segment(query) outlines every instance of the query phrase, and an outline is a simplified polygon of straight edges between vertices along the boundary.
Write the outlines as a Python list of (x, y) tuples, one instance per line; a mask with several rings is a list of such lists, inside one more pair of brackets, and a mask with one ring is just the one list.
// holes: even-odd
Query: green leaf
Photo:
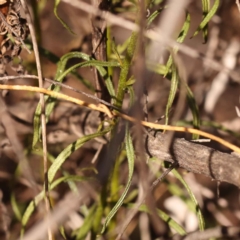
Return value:
[(130, 41), (127, 48), (125, 58), (124, 58), (120, 74), (119, 79), (117, 90), (116, 98), (115, 102), (115, 106), (121, 109), (122, 107), (123, 100), (125, 95), (126, 82), (127, 82), (129, 72), (134, 53), (136, 48), (138, 36), (138, 33), (134, 32), (133, 32), (131, 36)]
[(23, 236), (25, 228), (26, 225), (35, 208), (44, 197), (44, 191), (41, 192), (34, 198), (35, 199), (31, 201), (24, 213), (21, 221), (22, 227), (21, 232), (21, 236)]
[[(51, 190), (64, 181), (84, 181), (90, 179), (85, 177), (77, 176), (72, 176), (70, 175), (62, 177), (53, 182), (53, 180), (57, 171), (58, 171), (62, 164), (70, 154), (76, 150), (88, 141), (96, 137), (99, 137), (105, 134), (111, 130), (111, 128), (102, 131), (98, 133), (96, 133), (86, 136), (83, 137), (71, 144), (62, 151), (55, 160), (54, 162), (49, 169), (48, 178), (49, 176), (50, 190)], [(26, 225), (35, 208), (44, 197), (44, 191), (42, 191), (35, 197), (33, 201), (31, 201), (24, 213), (22, 219), (22, 226), (21, 234), (23, 234), (24, 230), (24, 228)]]
[(68, 26), (59, 16), (57, 12), (57, 8), (59, 4), (61, 1), (62, 0), (55, 0), (54, 11), (54, 13), (56, 17), (67, 30), (72, 34), (76, 35)]
[[(69, 68), (60, 75), (59, 78), (62, 79), (69, 73), (73, 71), (75, 69), (81, 67), (88, 67), (92, 66), (97, 68), (99, 71), (100, 75), (104, 77), (105, 76), (107, 72), (106, 71), (103, 67), (118, 67), (120, 66), (118, 62), (108, 62), (93, 60), (90, 60), (76, 64)], [(111, 93), (110, 91), (111, 96), (115, 96), (115, 92), (111, 90), (113, 89), (111, 87), (110, 89)]]
[(66, 147), (58, 156), (50, 167), (48, 173), (49, 184), (50, 182), (51, 184), (53, 180), (57, 171), (59, 170), (61, 166), (70, 155), (75, 151), (80, 148), (83, 144), (92, 139), (98, 137), (105, 135), (106, 133), (110, 131), (110, 128), (108, 128), (104, 130), (103, 131), (85, 136), (84, 136)]
[[(198, 106), (195, 100), (194, 95), (191, 90), (188, 86), (189, 85), (186, 85), (187, 91), (187, 98), (188, 104), (192, 113), (193, 117), (193, 127), (197, 129), (199, 129), (200, 125), (200, 119)], [(193, 133), (192, 138), (196, 140), (197, 138), (198, 140), (199, 136), (198, 134), (194, 134)]]
[(118, 201), (107, 216), (102, 229), (101, 233), (103, 233), (111, 220), (123, 203), (124, 200), (127, 194), (130, 187), (134, 170), (134, 161), (135, 157), (133, 145), (129, 130), (127, 124), (126, 130), (125, 141), (126, 153), (128, 161), (128, 169), (129, 167), (128, 180), (125, 189), (122, 194)]
[(68, 239), (65, 233), (65, 230), (63, 226), (60, 226), (59, 229), (60, 232), (62, 237), (66, 240)]
[(148, 17), (147, 22), (147, 27), (150, 27), (151, 24), (162, 11), (166, 8), (168, 8), (166, 6), (163, 8), (161, 8), (155, 11)]
[(76, 240), (82, 240), (86, 239), (86, 237), (92, 227), (97, 207), (95, 203), (91, 208), (88, 214), (88, 215), (85, 219), (83, 224), (79, 229), (75, 231), (73, 235), (76, 236)]
[[(107, 72), (105, 68), (103, 67), (108, 66), (114, 66), (116, 67), (120, 65), (116, 62), (103, 62), (95, 60), (88, 55), (80, 52), (72, 52), (67, 54), (62, 57), (61, 58), (57, 65), (57, 71), (55, 77), (56, 81), (61, 82), (62, 82), (66, 75), (78, 67), (83, 67), (94, 66), (99, 72), (101, 76), (105, 79), (106, 85), (110, 95), (115, 98), (115, 92), (111, 79), (107, 76)], [(39, 103), (36, 109), (34, 117), (34, 130), (32, 147), (34, 148), (38, 141), (39, 141), (41, 134), (40, 118), (41, 114), (41, 107), (40, 103)], [(48, 121), (49, 117), (53, 110), (56, 103), (56, 101), (53, 97), (45, 96), (45, 100), (46, 104), (45, 111), (46, 121)], [(81, 63), (75, 65), (69, 69), (65, 70), (67, 63), (71, 58), (80, 58), (86, 61)], [(60, 90), (60, 86), (56, 85), (52, 85), (47, 89), (57, 92), (61, 91)]]
[(66, 175), (68, 176), (64, 176), (57, 179), (51, 184), (51, 189), (53, 189), (58, 185), (63, 182), (67, 182), (71, 181), (78, 182), (89, 180), (94, 178), (82, 177), (84, 176), (70, 175)]
[(169, 119), (169, 113), (173, 103), (174, 99), (176, 95), (179, 83), (179, 78), (176, 66), (174, 65), (172, 65), (172, 76), (170, 90), (166, 107), (165, 116), (165, 125), (168, 125)]
[(152, 71), (156, 73), (161, 75), (165, 75), (166, 72), (168, 72), (167, 67), (165, 65), (154, 63), (147, 62), (146, 65), (147, 63), (147, 68)]
[(178, 172), (176, 169), (173, 169), (172, 172), (176, 178), (180, 181), (188, 192), (189, 195), (195, 207), (195, 211), (197, 215), (199, 223), (199, 228), (202, 232), (204, 230), (205, 226), (205, 222), (198, 203), (191, 189), (180, 174)]
[(207, 41), (207, 36), (208, 32), (207, 27), (208, 29), (208, 24), (211, 19), (215, 14), (219, 6), (220, 1), (219, 0), (215, 0), (214, 4), (211, 10), (210, 9), (210, 1), (208, 0), (202, 0), (203, 12), (203, 19), (199, 26), (195, 32), (192, 37), (196, 36), (201, 30), (203, 31), (204, 43), (208, 42)]
[(133, 77), (131, 77), (131, 78), (127, 80), (126, 85), (127, 86), (132, 86), (136, 81), (137, 80)]
[[(163, 211), (159, 209), (157, 209), (157, 213), (160, 218), (164, 221), (173, 229), (179, 234), (182, 236), (187, 234), (186, 233), (186, 232), (182, 226), (180, 225), (173, 219), (167, 214)], [(139, 209), (141, 212), (145, 212), (149, 213), (149, 211), (146, 205), (141, 205)], [(133, 207), (134, 205), (132, 204), (127, 205)]]
[(161, 210), (159, 208), (157, 211), (158, 216), (164, 221), (179, 234), (182, 236), (187, 234), (186, 233), (186, 232), (183, 227), (174, 220), (167, 214)]
[(19, 221), (22, 219), (22, 216), (18, 205), (15, 197), (15, 195), (12, 191), (11, 198), (11, 205), (14, 213), (16, 217)]
[[(191, 17), (190, 19), (190, 15), (187, 11), (186, 16), (186, 18), (183, 26), (179, 35), (177, 39), (177, 42), (182, 43), (186, 37), (188, 33), (190, 25)], [(166, 68), (164, 76), (166, 76), (168, 74), (173, 62), (173, 58), (172, 55), (170, 55), (166, 65)], [(176, 46), (173, 50), (173, 54), (177, 53), (178, 49)]]

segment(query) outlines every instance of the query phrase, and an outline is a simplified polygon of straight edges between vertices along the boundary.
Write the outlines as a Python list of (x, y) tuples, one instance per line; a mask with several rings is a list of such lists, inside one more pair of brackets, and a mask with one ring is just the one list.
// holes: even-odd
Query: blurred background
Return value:
[[(30, 187), (23, 169), (19, 168), (19, 161), (7, 136), (5, 127), (0, 124), (0, 192), (2, 198), (0, 208), (0, 239), (16, 239), (20, 236), (21, 224), (20, 218), (28, 204), (42, 187), (43, 179), (43, 169), (41, 152), (38, 148), (31, 150), (33, 131), (33, 118), (40, 94), (23, 91), (8, 91), (2, 93), (5, 104), (17, 136), (17, 141), (23, 146), (33, 178), (39, 189), (34, 189)], [(240, 106), (240, 78), (221, 71), (216, 71), (208, 64), (201, 59), (196, 59), (179, 52), (179, 57), (186, 73), (187, 82), (193, 93), (199, 109), (202, 129), (209, 132), (237, 145), (240, 145), (240, 119), (235, 108)], [(40, 1), (29, 1), (35, 10), (32, 14), (35, 18), (35, 24), (39, 46), (43, 49), (49, 51), (51, 55), (44, 54), (40, 51), (44, 77), (54, 79), (57, 67), (56, 61), (65, 54), (72, 51), (78, 51), (92, 55), (92, 16), (63, 2), (58, 5), (58, 14), (75, 34), (71, 34), (54, 15), (54, 1)], [(216, 14), (212, 18), (208, 27), (208, 40), (205, 44), (201, 33), (191, 39), (202, 18), (202, 1), (191, 1), (187, 9), (191, 16), (191, 23), (189, 32), (183, 44), (188, 46), (229, 68), (238, 72), (240, 65), (240, 13), (235, 1), (222, 0)], [(239, 189), (228, 183), (218, 183), (203, 176), (180, 170), (182, 174), (194, 193), (202, 210), (208, 228), (216, 226), (240, 226)], [(96, 131), (100, 120), (97, 113), (65, 101), (59, 100), (49, 120), (47, 127), (47, 138), (49, 154), (54, 158), (69, 144), (83, 136)], [(165, 211), (187, 231), (194, 231), (198, 229), (198, 222), (196, 214), (191, 211), (188, 202), (186, 191), (181, 185), (170, 173), (166, 180), (157, 186), (153, 194), (155, 198), (157, 207)], [(85, 176), (94, 176), (91, 170), (85, 171), (81, 170), (96, 167), (96, 157), (100, 148), (106, 143), (106, 139), (102, 138), (92, 140), (71, 155), (62, 167), (67, 173)], [(147, 85), (149, 121), (153, 122), (164, 116), (170, 88), (170, 81), (157, 74), (153, 74)], [(138, 213), (129, 226), (124, 239), (168, 239), (163, 237), (168, 230), (161, 231), (154, 224), (154, 220), (145, 213)], [(71, 73), (64, 79), (64, 83), (87, 93), (94, 94), (94, 72), (92, 67), (85, 67), (77, 70), (78, 78)], [(118, 1), (112, 12), (132, 21), (136, 19), (136, 8), (133, 1)], [(80, 227), (84, 219), (83, 214), (76, 211), (65, 224), (67, 239), (76, 239), (71, 233)], [(112, 26), (111, 33), (116, 46), (122, 46), (131, 33), (122, 27)], [(22, 62), (25, 72), (31, 74), (36, 74), (34, 54), (28, 54), (24, 49), (21, 54)], [(69, 190), (69, 186), (61, 183), (53, 192), (53, 202), (58, 203)], [(170, 124), (191, 124), (192, 116), (187, 103), (180, 118), (176, 123), (170, 120)], [(26, 229), (31, 228), (37, 221), (43, 218), (43, 213), (39, 209), (30, 218)], [(63, 87), (61, 92), (88, 102), (95, 101)], [(8, 81), (9, 84), (37, 85), (37, 80), (19, 79)], [(123, 162), (121, 168), (120, 181), (122, 186), (126, 185), (127, 163)], [(217, 143), (211, 142), (204, 144), (220, 151), (229, 153), (230, 151)], [(150, 10), (150, 14), (165, 5), (167, 1), (155, 1)], [(116, 69), (113, 75), (113, 83), (117, 83), (120, 71)], [(79, 62), (79, 59), (71, 59), (68, 63), (68, 67)], [(190, 139), (189, 135), (178, 133), (174, 136)], [(132, 189), (136, 188), (138, 179), (133, 177)], [(124, 219), (125, 210), (121, 210), (119, 219)], [(9, 75), (15, 75), (10, 66), (7, 70)], [(171, 110), (173, 113), (178, 99), (178, 95)], [(152, 24), (153, 29), (157, 24), (158, 17)], [(55, 239), (63, 239), (60, 234), (56, 234)], [(94, 199), (90, 199), (87, 206), (91, 206)], [(94, 183), (97, 191), (100, 187)], [(51, 85), (45, 82), (45, 87)], [(101, 164), (99, 157), (97, 163)], [(160, 122), (164, 124), (164, 118)], [(183, 23), (185, 18), (183, 13)]]

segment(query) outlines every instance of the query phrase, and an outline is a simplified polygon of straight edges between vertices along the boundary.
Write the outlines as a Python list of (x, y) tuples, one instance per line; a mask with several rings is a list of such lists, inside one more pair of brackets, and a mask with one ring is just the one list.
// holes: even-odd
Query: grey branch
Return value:
[(236, 156), (232, 154), (223, 153), (211, 148), (198, 144), (187, 141), (183, 139), (175, 139), (170, 150), (166, 149), (165, 141), (167, 143), (167, 134), (158, 133), (156, 137), (148, 136), (146, 144), (147, 144), (147, 150), (150, 156), (155, 157), (161, 160), (167, 161), (173, 163), (177, 163), (180, 167), (185, 169), (191, 172), (204, 175), (214, 180), (227, 182), (235, 185), (240, 188), (240, 157)]

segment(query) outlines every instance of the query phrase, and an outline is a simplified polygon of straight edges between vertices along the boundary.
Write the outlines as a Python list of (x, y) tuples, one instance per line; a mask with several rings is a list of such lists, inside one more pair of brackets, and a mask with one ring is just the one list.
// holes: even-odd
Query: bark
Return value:
[(146, 145), (148, 154), (162, 160), (167, 161), (172, 163), (176, 162), (178, 166), (187, 170), (191, 172), (204, 175), (218, 181), (222, 181), (230, 183), (240, 187), (240, 157), (232, 154), (223, 153), (214, 149), (198, 144), (187, 141), (183, 139), (175, 139), (169, 151), (166, 147), (165, 143), (167, 135), (159, 133), (155, 137), (151, 136), (147, 136)]

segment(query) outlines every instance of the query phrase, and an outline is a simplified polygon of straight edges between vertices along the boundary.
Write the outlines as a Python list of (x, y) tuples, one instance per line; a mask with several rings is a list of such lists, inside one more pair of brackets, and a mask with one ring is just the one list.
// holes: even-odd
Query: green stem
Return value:
[(124, 60), (120, 74), (117, 92), (117, 95), (115, 105), (116, 107), (121, 108), (122, 106), (123, 101), (125, 93), (127, 78), (128, 80), (128, 75), (131, 65), (137, 43), (137, 39), (138, 35), (137, 32), (133, 32), (131, 36), (129, 44), (126, 51), (126, 55)]
[[(109, 27), (108, 26), (106, 31), (107, 39), (106, 43), (107, 51), (107, 57), (106, 61), (109, 61), (110, 57), (112, 53), (112, 43), (111, 28)], [(113, 69), (110, 65), (108, 68), (108, 75), (111, 79), (113, 74)]]

